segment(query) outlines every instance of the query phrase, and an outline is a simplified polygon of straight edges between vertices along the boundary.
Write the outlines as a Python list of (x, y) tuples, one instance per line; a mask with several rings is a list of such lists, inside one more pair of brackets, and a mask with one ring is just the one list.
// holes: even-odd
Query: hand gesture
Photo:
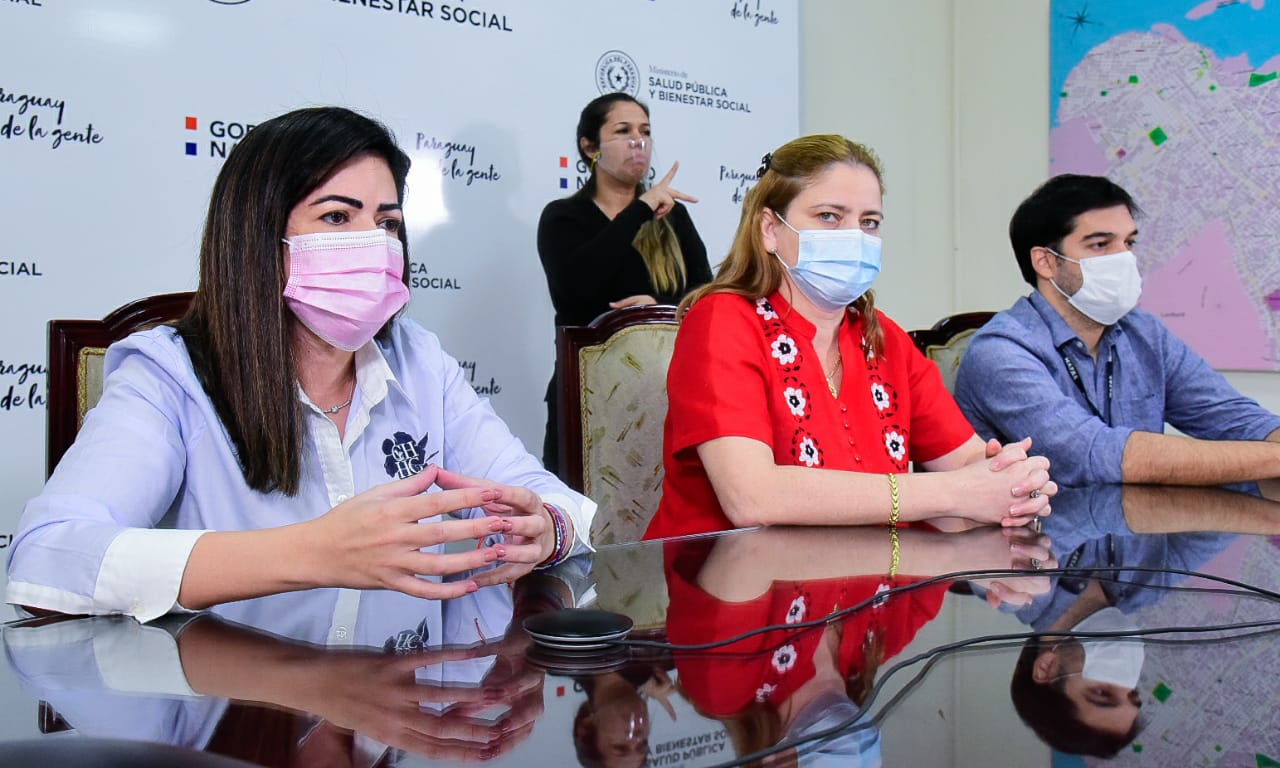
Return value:
[(435, 482), (447, 491), (498, 492), (499, 496), (480, 505), (490, 520), (502, 521), (505, 525), (502, 563), (499, 567), (473, 575), (472, 580), (480, 586), (511, 582), (528, 573), (552, 554), (555, 546), (554, 524), (539, 495), (526, 488), (514, 486), (500, 486), (488, 480), (470, 477), (437, 468)]
[(639, 199), (646, 203), (653, 210), (655, 219), (660, 219), (672, 210), (676, 200), (695, 203), (699, 200), (669, 186), (679, 167), (679, 163), (677, 161), (660, 181), (641, 195)]
[(1045, 457), (1027, 455), (1032, 440), (1028, 439), (1001, 447), (996, 440), (988, 441), (985, 452), (986, 458), (955, 471), (961, 485), (956, 497), (959, 501), (955, 514), (984, 523), (1006, 526), (1022, 526), (1041, 516), (1050, 514), (1049, 499), (1057, 492), (1058, 486), (1048, 477), (1049, 462)]
[[(509, 548), (501, 544), (453, 554), (424, 553), (419, 550), (452, 541), (482, 540), (491, 535), (515, 532), (517, 527), (507, 517), (480, 517), (472, 519), (425, 522), (455, 511), (501, 503), (505, 490), (497, 487), (461, 487), (433, 493), (425, 493), (438, 479), (439, 469), (430, 467), (415, 476), (376, 487), (343, 502), (319, 518), (298, 525), (308, 585), (364, 589), (391, 589), (421, 598), (440, 599), (456, 597), (476, 590), (479, 585), (474, 579), (440, 584), (419, 577), (425, 575), (441, 576), (469, 571), (511, 556)], [(524, 524), (519, 531), (528, 532), (534, 529)]]

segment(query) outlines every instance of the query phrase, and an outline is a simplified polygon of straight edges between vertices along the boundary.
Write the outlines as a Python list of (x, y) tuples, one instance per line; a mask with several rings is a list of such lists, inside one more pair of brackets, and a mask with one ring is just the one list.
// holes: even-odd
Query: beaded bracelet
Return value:
[(552, 504), (544, 503), (544, 507), (547, 511), (553, 523), (555, 536), (553, 552), (541, 563), (535, 568), (542, 569), (553, 567), (567, 558), (573, 544), (572, 538), (569, 534), (569, 525), (564, 512)]
[(898, 532), (898, 523), (900, 511), (900, 495), (896, 475), (889, 472), (888, 478), (891, 500), (891, 509), (889, 521), (891, 545), (891, 563), (889, 577), (896, 577), (899, 569), (900, 559), (900, 546)]

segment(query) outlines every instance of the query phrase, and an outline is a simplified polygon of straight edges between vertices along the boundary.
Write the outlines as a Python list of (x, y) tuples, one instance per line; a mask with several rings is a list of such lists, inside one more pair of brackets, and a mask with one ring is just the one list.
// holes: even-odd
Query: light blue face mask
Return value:
[(833, 312), (845, 308), (863, 295), (872, 285), (881, 270), (881, 239), (857, 229), (819, 230), (797, 230), (775, 211), (777, 219), (799, 235), (798, 261), (793, 268), (783, 263), (795, 285), (819, 308)]

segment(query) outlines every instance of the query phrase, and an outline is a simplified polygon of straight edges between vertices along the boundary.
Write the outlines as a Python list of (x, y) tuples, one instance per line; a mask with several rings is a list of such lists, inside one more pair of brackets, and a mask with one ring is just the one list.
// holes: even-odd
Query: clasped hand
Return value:
[[(554, 528), (538, 494), (526, 488), (502, 485), (449, 472), (433, 465), (412, 477), (375, 487), (342, 503), (320, 517), (301, 525), (305, 528), (309, 586), (388, 589), (423, 598), (440, 599), (460, 597), (483, 586), (511, 581), (526, 573), (549, 556), (554, 546)], [(421, 551), (444, 543), (485, 539), (495, 534), (502, 537), (495, 543), (448, 554)], [(432, 581), (421, 576), (445, 577), (495, 564), (499, 566), (457, 581)], [(474, 508), (482, 509), (486, 515), (464, 519), (448, 519), (450, 513)], [(444, 490), (427, 493), (434, 484)]]
[(985, 505), (987, 522), (998, 522), (1003, 526), (1022, 526), (1051, 513), (1049, 499), (1058, 492), (1058, 485), (1050, 479), (1048, 458), (1028, 455), (1033, 441), (1029, 437), (1019, 442), (1002, 446), (994, 438), (985, 445), (986, 461), (971, 466), (978, 467), (985, 463), (988, 472), (985, 478), (976, 473), (975, 479), (981, 487), (975, 489), (973, 500)]

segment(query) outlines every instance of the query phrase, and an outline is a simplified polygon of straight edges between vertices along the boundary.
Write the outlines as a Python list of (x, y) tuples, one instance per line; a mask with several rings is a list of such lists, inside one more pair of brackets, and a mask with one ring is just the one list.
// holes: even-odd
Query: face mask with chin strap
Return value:
[(1053, 280), (1049, 281), (1074, 307), (1087, 317), (1102, 325), (1112, 325), (1137, 306), (1141, 291), (1142, 283), (1134, 254), (1130, 251), (1092, 257), (1078, 260), (1063, 255), (1046, 246), (1045, 249), (1056, 257), (1079, 265), (1082, 275), (1082, 284), (1075, 294), (1067, 295)]

